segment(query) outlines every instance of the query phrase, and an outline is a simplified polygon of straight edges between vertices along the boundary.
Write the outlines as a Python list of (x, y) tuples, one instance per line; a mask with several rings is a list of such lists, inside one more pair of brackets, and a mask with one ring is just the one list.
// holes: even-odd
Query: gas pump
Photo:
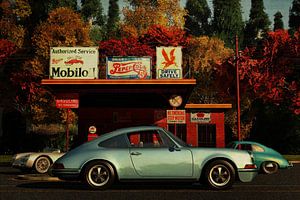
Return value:
[(90, 141), (97, 138), (98, 136), (96, 133), (97, 129), (96, 126), (90, 126), (88, 130), (89, 134), (88, 132), (88, 141)]

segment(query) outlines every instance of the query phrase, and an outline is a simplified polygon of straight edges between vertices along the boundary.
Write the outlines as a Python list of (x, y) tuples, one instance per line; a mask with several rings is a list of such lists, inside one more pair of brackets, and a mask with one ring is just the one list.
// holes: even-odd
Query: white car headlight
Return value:
[(30, 156), (31, 155), (27, 155), (25, 156), (24, 156), (18, 159), (21, 160), (19, 161), (26, 163), (28, 160)]

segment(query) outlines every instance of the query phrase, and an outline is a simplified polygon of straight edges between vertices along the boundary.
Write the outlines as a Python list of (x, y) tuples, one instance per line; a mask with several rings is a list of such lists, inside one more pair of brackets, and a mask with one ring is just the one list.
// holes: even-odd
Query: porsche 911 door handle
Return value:
[(131, 152), (131, 155), (141, 155), (141, 153), (139, 152)]

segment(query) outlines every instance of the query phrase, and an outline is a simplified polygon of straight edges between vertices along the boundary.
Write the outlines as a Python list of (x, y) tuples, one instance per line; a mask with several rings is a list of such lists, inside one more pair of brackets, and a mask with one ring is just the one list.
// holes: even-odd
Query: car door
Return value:
[(132, 133), (128, 134), (128, 138), (131, 144), (131, 147), (129, 151), (132, 163), (137, 174), (141, 177), (145, 177), (178, 178), (187, 178), (193, 176), (193, 162), (191, 150), (183, 148), (179, 148), (163, 133), (156, 130), (151, 130), (149, 131), (144, 131)]

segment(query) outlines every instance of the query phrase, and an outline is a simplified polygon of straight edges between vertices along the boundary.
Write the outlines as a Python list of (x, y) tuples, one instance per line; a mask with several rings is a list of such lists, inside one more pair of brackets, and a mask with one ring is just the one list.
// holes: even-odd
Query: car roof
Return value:
[(136, 126), (123, 128), (117, 129), (111, 132), (106, 133), (100, 136), (99, 138), (103, 139), (104, 140), (108, 139), (109, 138), (124, 134), (125, 133), (141, 131), (154, 130), (163, 130), (163, 128), (157, 126), (151, 125), (147, 125), (149, 126)]
[(255, 144), (263, 147), (267, 147), (266, 146), (260, 143), (252, 141), (233, 141), (233, 143), (240, 144)]

